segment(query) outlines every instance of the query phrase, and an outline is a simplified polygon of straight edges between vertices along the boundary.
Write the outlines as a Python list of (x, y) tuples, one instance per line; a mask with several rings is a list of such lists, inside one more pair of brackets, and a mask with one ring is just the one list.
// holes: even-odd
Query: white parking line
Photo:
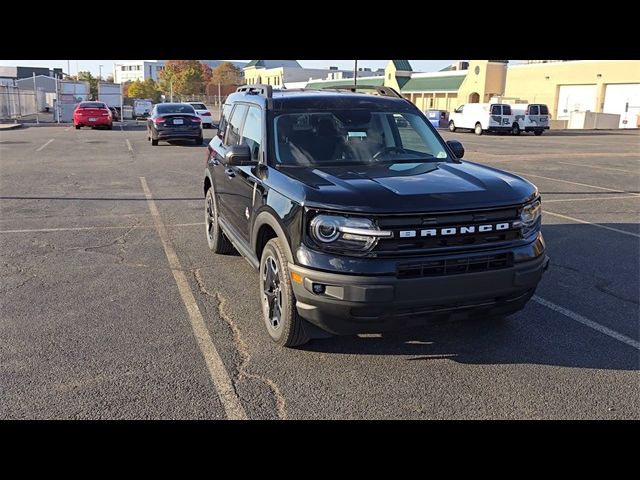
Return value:
[(583, 220), (577, 218), (564, 215), (548, 211), (544, 208), (543, 213), (574, 221), (580, 223), (591, 225), (600, 228), (631, 236), (635, 237), (640, 238), (640, 234), (635, 233), (610, 227), (604, 225)]
[[(38, 233), (49, 232), (72, 231), (98, 230), (119, 229), (126, 229), (133, 228), (130, 226), (92, 226), (88, 227), (72, 227), (54, 228), (32, 229), (1, 230), (0, 229), (0, 234), (17, 233)], [(172, 228), (177, 227), (204, 226), (203, 222), (198, 223), (167, 224), (163, 226)], [(144, 228), (155, 228), (155, 225), (135, 225), (133, 229)]]
[(64, 129), (66, 130), (64, 131), (68, 131), (72, 129), (73, 127), (74, 126), (70, 126)]
[(569, 318), (597, 331), (628, 345), (640, 351), (640, 342), (617, 332), (604, 326), (581, 315), (563, 307), (538, 296), (535, 295), (531, 298), (536, 302)]
[(563, 180), (555, 178), (549, 177), (528, 173), (513, 171), (512, 172), (522, 176), (527, 176), (540, 178), (562, 183), (572, 184), (573, 185), (584, 186), (592, 188), (620, 193), (628, 193), (631, 195), (639, 195), (633, 193), (618, 189), (614, 189), (606, 187), (597, 186), (589, 184), (582, 183)]
[(127, 147), (130, 152), (133, 152), (132, 146), (129, 140), (130, 139), (126, 139), (126, 141)]
[(543, 204), (560, 202), (581, 201), (602, 200), (622, 199), (631, 198), (640, 198), (640, 195), (633, 194), (629, 194), (624, 196), (620, 196), (600, 197), (601, 198), (594, 197), (576, 198), (560, 199), (544, 200)]
[(567, 162), (558, 161), (557, 163), (568, 165), (597, 169), (614, 171), (616, 172), (636, 174), (640, 174), (640, 168), (636, 171), (615, 168), (609, 167), (603, 167), (584, 164), (578, 164)]
[(51, 139), (48, 141), (43, 145), (36, 150), (36, 152), (40, 152), (41, 151), (48, 145), (55, 140), (53, 139)]
[(147, 184), (145, 177), (139, 177), (146, 197), (148, 206), (166, 255), (181, 297), (187, 311), (193, 332), (210, 374), (213, 383), (228, 419), (247, 419), (248, 417), (236, 393), (229, 375), (211, 337), (175, 251), (171, 244), (166, 230)]

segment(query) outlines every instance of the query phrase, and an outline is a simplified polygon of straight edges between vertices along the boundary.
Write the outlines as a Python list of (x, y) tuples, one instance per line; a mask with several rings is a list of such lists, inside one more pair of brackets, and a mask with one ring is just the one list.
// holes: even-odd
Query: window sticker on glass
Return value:
[(367, 133), (363, 131), (350, 131), (348, 132), (348, 136), (349, 138), (354, 137), (358, 137), (362, 138), (367, 137)]
[(442, 151), (440, 151), (436, 156), (436, 158), (447, 158), (447, 156), (446, 152)]

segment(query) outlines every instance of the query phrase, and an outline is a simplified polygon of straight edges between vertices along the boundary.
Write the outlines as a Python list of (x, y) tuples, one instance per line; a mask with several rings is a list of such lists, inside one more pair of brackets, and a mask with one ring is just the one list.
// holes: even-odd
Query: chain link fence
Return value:
[(16, 86), (4, 85), (0, 85), (0, 120), (12, 120), (16, 121), (26, 116), (35, 115), (46, 110), (55, 97), (49, 98), (48, 94), (41, 90), (23, 90)]

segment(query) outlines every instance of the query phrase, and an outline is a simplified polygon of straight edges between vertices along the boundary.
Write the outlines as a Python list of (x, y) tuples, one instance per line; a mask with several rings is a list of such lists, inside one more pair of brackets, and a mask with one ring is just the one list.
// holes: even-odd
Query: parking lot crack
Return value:
[(93, 250), (98, 250), (109, 247), (117, 245), (118, 247), (118, 251), (116, 254), (105, 252), (105, 253), (116, 256), (120, 263), (124, 263), (124, 255), (126, 250), (126, 246), (127, 236), (136, 228), (140, 225), (140, 220), (136, 218), (134, 225), (132, 225), (123, 233), (110, 242), (100, 245), (85, 247), (82, 249), (86, 252), (89, 252)]
[(218, 315), (231, 329), (234, 345), (240, 356), (240, 362), (237, 368), (237, 375), (232, 380), (237, 392), (237, 384), (246, 378), (259, 381), (267, 385), (272, 392), (276, 403), (276, 413), (279, 419), (287, 419), (286, 406), (285, 398), (276, 383), (270, 378), (248, 371), (248, 366), (251, 360), (251, 355), (247, 345), (243, 338), (239, 329), (231, 317), (227, 312), (226, 305), (226, 299), (217, 292), (211, 292), (207, 287), (199, 269), (193, 270), (195, 280), (201, 293), (212, 298), (216, 307)]

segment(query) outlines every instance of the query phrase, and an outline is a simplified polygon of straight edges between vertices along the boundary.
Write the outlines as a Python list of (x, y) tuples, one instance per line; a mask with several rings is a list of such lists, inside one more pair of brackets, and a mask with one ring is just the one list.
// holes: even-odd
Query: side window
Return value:
[(260, 146), (262, 142), (262, 125), (261, 110), (256, 107), (249, 107), (242, 133), (242, 137), (240, 142), (248, 145), (251, 152), (251, 157), (253, 161), (259, 161)]
[(540, 105), (540, 114), (543, 115), (548, 115), (549, 113), (547, 105)]
[(501, 106), (499, 105), (491, 105), (490, 115), (501, 115)]
[(536, 105), (532, 105), (534, 106), (530, 106), (529, 111), (529, 115), (539, 115), (539, 107)]
[(238, 144), (240, 137), (240, 128), (241, 126), (248, 107), (245, 105), (236, 105), (231, 116), (227, 130), (225, 139), (224, 144), (229, 146)]
[(220, 121), (219, 120), (218, 137), (224, 141), (226, 130), (228, 123), (228, 119), (232, 109), (232, 104), (226, 104), (223, 106), (222, 115)]
[(510, 115), (512, 114), (511, 107), (510, 105), (503, 105), (502, 107), (503, 111), (502, 115)]

